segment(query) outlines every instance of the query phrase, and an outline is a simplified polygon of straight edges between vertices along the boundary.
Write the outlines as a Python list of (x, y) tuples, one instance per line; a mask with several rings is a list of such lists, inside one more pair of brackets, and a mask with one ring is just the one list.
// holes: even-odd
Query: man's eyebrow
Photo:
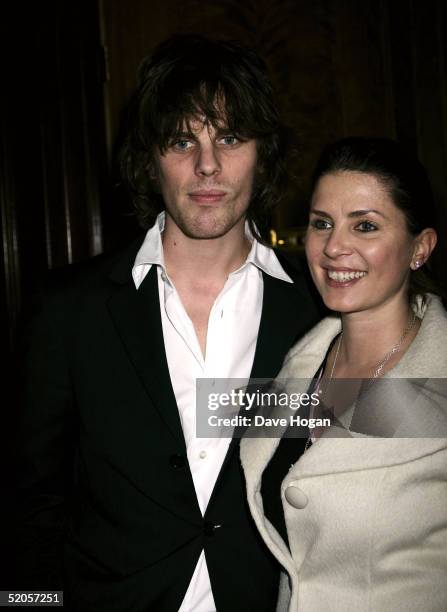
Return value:
[(183, 130), (178, 130), (180, 131), (175, 131), (170, 137), (168, 141), (168, 142), (172, 142), (179, 139), (194, 139), (197, 137), (192, 133), (194, 132)]
[(225, 133), (234, 133), (237, 131), (233, 129), (232, 129), (228, 126), (219, 126), (214, 129), (216, 129), (216, 133), (220, 134)]

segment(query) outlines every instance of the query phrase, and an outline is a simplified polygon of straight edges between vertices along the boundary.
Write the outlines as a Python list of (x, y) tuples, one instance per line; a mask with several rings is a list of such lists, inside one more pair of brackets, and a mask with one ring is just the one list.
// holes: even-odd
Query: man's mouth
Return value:
[(226, 194), (226, 191), (211, 189), (213, 190), (199, 190), (191, 192), (188, 194), (190, 198), (196, 202), (201, 203), (212, 203), (217, 202), (224, 198)]

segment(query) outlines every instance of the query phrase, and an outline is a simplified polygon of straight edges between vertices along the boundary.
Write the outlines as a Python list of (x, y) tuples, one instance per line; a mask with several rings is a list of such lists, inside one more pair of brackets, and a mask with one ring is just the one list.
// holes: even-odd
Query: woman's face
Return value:
[(309, 224), (306, 237), (306, 255), (313, 279), (328, 309), (343, 313), (356, 312), (379, 308), (393, 301), (406, 298), (410, 267), (416, 243), (415, 239), (408, 231), (404, 214), (395, 205), (380, 180), (371, 174), (349, 171), (340, 171), (320, 177), (312, 197)]

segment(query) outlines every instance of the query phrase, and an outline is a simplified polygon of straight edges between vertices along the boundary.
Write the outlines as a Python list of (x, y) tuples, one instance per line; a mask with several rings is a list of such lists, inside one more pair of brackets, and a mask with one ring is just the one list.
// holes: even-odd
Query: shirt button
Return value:
[(205, 459), (207, 456), (207, 455), (206, 451), (202, 450), (199, 455), (199, 456), (201, 459)]

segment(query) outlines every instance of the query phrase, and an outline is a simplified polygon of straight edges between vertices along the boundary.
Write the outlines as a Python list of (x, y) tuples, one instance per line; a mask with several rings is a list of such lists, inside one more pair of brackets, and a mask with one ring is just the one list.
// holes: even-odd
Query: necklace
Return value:
[[(377, 378), (381, 375), (384, 368), (387, 363), (395, 353), (399, 351), (405, 339), (414, 326), (416, 321), (416, 313), (414, 312), (410, 319), (401, 336), (398, 341), (390, 350), (385, 356), (376, 366), (373, 371), (373, 374), (371, 378)], [(337, 346), (336, 352), (331, 370), (330, 377), (328, 378), (332, 379), (336, 364), (343, 335), (343, 332), (341, 332)]]
[(409, 321), (400, 338), (396, 344), (392, 348), (385, 356), (384, 358), (376, 367), (373, 374), (373, 378), (378, 378), (381, 374), (384, 367), (389, 360), (395, 353), (399, 351), (402, 344), (405, 339), (414, 326), (416, 321), (416, 314), (414, 311), (413, 314)]
[(336, 364), (343, 335), (343, 331), (342, 331), (339, 336), (335, 355), (330, 374), (329, 379), (332, 379)]
[[(414, 312), (398, 341), (378, 364), (374, 369), (373, 374), (371, 378), (376, 379), (381, 375), (384, 367), (394, 354), (399, 351), (405, 339), (414, 326), (416, 321), (416, 313)], [(343, 330), (339, 336), (333, 363), (330, 373), (328, 386), (326, 387), (325, 392), (327, 392), (331, 380), (332, 380), (336, 365), (343, 336)], [(306, 452), (312, 443), (312, 437), (309, 435), (303, 452)]]
[[(332, 366), (329, 378), (329, 382), (332, 379), (340, 347), (341, 343), (342, 336), (342, 332), (341, 331), (337, 344), (336, 352)], [(313, 436), (309, 435), (308, 436), (303, 453), (304, 452), (306, 452), (310, 446), (312, 442), (312, 437)], [(320, 387), (319, 392), (320, 394), (322, 391)], [(327, 392), (327, 389), (329, 385), (325, 388)]]

